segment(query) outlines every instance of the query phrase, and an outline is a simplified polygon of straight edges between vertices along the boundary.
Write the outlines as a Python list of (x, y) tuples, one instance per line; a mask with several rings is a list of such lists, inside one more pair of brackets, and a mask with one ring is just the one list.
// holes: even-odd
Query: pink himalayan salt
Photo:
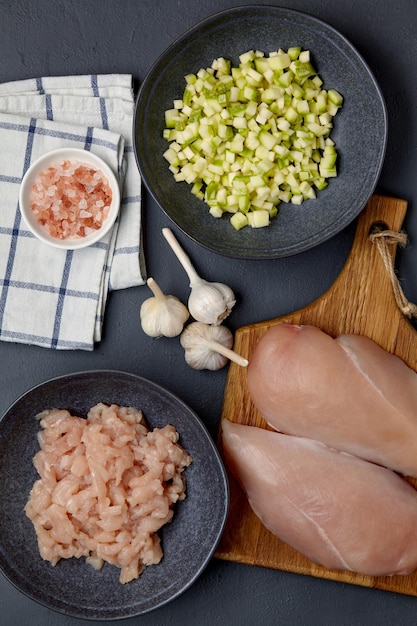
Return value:
[(40, 224), (44, 227), (51, 236), (59, 239), (78, 238), (83, 237), (100, 229), (107, 217), (112, 198), (112, 191), (107, 179), (101, 171), (91, 166), (75, 161), (66, 160), (55, 165), (50, 166), (39, 173), (32, 188), (30, 199), (31, 208)]

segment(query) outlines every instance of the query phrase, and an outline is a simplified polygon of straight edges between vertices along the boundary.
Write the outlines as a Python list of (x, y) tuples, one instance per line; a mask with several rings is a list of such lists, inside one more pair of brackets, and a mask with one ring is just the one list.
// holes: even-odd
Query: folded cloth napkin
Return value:
[[(77, 349), (92, 350), (101, 337), (104, 312), (109, 291), (142, 285), (146, 275), (141, 234), (141, 182), (133, 154), (132, 133), (134, 101), (131, 75), (91, 75), (38, 78), (0, 84), (0, 339), (58, 349)], [(19, 210), (18, 201), (20, 182), (31, 163), (44, 153), (63, 147), (75, 147), (90, 150), (105, 160), (119, 178), (121, 189), (121, 211), (115, 226), (106, 238), (88, 248), (72, 251), (55, 249), (37, 240), (28, 230)]]

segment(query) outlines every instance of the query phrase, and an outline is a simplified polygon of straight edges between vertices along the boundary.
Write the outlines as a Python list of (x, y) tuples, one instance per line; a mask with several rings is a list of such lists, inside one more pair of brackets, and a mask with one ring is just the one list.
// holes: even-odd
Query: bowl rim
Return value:
[[(120, 183), (112, 169), (104, 159), (93, 152), (82, 148), (68, 147), (62, 147), (44, 153), (30, 164), (21, 181), (19, 192), (19, 208), (26, 226), (37, 239), (55, 248), (66, 250), (74, 250), (88, 247), (101, 240), (112, 228), (119, 214), (121, 199)], [(30, 209), (28, 198), (31, 186), (37, 175), (45, 168), (64, 158), (71, 160), (77, 160), (84, 164), (91, 165), (97, 169), (101, 170), (106, 177), (112, 190), (112, 199), (108, 215), (100, 229), (82, 238), (57, 239), (49, 235), (45, 229), (40, 225)]]
[[(182, 33), (162, 51), (149, 68), (139, 87), (136, 99), (133, 120), (133, 139), (135, 160), (145, 186), (153, 199), (166, 216), (180, 231), (194, 242), (207, 250), (224, 256), (245, 260), (267, 260), (290, 257), (309, 250), (329, 240), (346, 228), (357, 218), (376, 189), (385, 160), (388, 138), (388, 111), (382, 90), (373, 72), (364, 57), (345, 35), (326, 21), (305, 11), (268, 4), (256, 5), (240, 5), (215, 12), (200, 20)], [(186, 226), (179, 223), (154, 188), (149, 176), (150, 166), (146, 160), (142, 161), (144, 150), (139, 147), (141, 142), (138, 131), (142, 106), (146, 97), (146, 93), (151, 87), (155, 72), (163, 68), (167, 57), (170, 58), (190, 36), (196, 35), (202, 27), (209, 27), (223, 18), (238, 16), (247, 12), (259, 15), (266, 11), (276, 13), (278, 17), (283, 16), (294, 17), (318, 24), (328, 33), (335, 37), (337, 47), (339, 42), (347, 48), (368, 78), (376, 96), (381, 126), (379, 157), (375, 164), (373, 177), (366, 193), (360, 192), (361, 198), (354, 211), (349, 210), (347, 219), (341, 220), (340, 215), (320, 233), (316, 233), (312, 240), (305, 239), (301, 244), (297, 242), (290, 244), (283, 249), (277, 248), (271, 250), (267, 246), (245, 250), (227, 245), (223, 242), (207, 242), (201, 233), (189, 232)]]

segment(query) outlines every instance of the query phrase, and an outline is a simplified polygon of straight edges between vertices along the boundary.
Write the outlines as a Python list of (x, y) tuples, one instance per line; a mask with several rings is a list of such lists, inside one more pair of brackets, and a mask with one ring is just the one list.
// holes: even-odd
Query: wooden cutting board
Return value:
[[(377, 224), (396, 232), (401, 230), (408, 205), (404, 200), (379, 196), (373, 196), (359, 218), (353, 245), (344, 267), (332, 287), (314, 302), (302, 309), (278, 318), (245, 326), (236, 331), (234, 349), (248, 359), (260, 338), (269, 327), (280, 322), (315, 325), (333, 336), (345, 333), (354, 333), (368, 336), (388, 351), (396, 354), (417, 372), (417, 334), (410, 323), (397, 306), (389, 276), (376, 247), (369, 238), (370, 230)], [(365, 576), (346, 571), (331, 571), (316, 565), (275, 537), (265, 528), (251, 510), (244, 493), (229, 472), (231, 496), (230, 511), (225, 530), (215, 556), (222, 559), (271, 568), (417, 596), (417, 572), (409, 576), (377, 577)], [(246, 369), (231, 363), (228, 372), (221, 417), (240, 423), (267, 428), (266, 423), (255, 408), (249, 396), (246, 381)], [(396, 246), (392, 244), (392, 258), (396, 257)]]

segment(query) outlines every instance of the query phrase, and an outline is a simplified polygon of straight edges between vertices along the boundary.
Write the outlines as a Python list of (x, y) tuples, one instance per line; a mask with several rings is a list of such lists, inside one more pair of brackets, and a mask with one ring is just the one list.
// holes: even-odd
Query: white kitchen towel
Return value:
[[(134, 157), (132, 142), (133, 111), (134, 103), (131, 76), (127, 75), (51, 77), (13, 82), (0, 85), (0, 339), (60, 349), (78, 349), (91, 350), (100, 338), (108, 290), (143, 285), (146, 273), (141, 238), (141, 183)], [(121, 188), (121, 210), (119, 219), (109, 236), (94, 246), (85, 249), (68, 252), (52, 248), (40, 242), (31, 235), (21, 217), (18, 202), (20, 182), (29, 165), (43, 153), (62, 147), (79, 147), (90, 150), (107, 161), (119, 177)]]

